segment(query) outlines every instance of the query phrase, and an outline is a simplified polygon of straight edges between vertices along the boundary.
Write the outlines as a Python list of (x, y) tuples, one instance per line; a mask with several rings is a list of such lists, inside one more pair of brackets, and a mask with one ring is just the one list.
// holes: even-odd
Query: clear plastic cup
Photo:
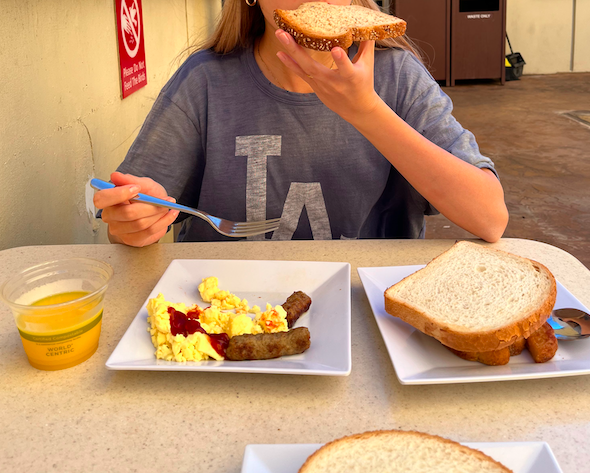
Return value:
[(97, 349), (101, 328), (104, 295), (113, 272), (112, 267), (104, 262), (88, 258), (72, 258), (47, 262), (24, 270), (0, 286), (0, 296), (12, 310), (25, 352), (32, 366), (42, 370), (59, 370), (74, 366), (91, 357)]

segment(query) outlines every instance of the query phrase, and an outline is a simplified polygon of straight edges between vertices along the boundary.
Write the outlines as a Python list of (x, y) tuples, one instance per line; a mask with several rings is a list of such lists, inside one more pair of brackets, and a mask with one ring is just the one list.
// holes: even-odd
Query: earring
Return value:
[(250, 7), (252, 7), (256, 5), (257, 4), (257, 0), (245, 0), (245, 3)]

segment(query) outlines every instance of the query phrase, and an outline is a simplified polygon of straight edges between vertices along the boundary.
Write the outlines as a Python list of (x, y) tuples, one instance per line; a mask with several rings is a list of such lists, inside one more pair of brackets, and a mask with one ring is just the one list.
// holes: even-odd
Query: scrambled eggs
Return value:
[[(211, 306), (203, 309), (197, 305), (187, 306), (183, 303), (167, 302), (162, 294), (149, 300), (147, 305), (149, 329), (157, 360), (158, 359), (178, 361), (224, 360), (223, 354), (218, 351), (209, 334), (227, 334), (229, 338), (245, 334), (284, 332), (288, 331), (286, 313), (282, 306), (267, 304), (263, 313), (258, 306), (249, 307), (246, 299), (241, 299), (228, 291), (219, 290), (217, 277), (208, 277), (198, 286), (202, 301), (210, 302)], [(174, 310), (198, 320), (199, 329), (204, 330), (191, 333), (178, 333), (174, 335), (171, 325), (171, 314)], [(248, 313), (255, 314), (253, 319)]]

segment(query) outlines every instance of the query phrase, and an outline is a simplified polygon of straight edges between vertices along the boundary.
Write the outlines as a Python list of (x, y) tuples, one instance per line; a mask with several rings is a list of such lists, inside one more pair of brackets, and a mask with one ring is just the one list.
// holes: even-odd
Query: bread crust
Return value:
[(347, 443), (357, 442), (376, 437), (413, 436), (420, 439), (431, 439), (451, 446), (461, 452), (475, 457), (481, 461), (497, 466), (499, 471), (507, 473), (513, 472), (492, 458), (480, 451), (463, 445), (457, 442), (439, 436), (416, 431), (390, 430), (376, 430), (348, 436), (337, 439), (326, 444), (311, 455), (301, 467), (298, 473), (314, 473), (319, 470), (315, 469), (314, 464), (319, 458), (340, 448), (345, 447)]
[(335, 47), (339, 47), (346, 49), (350, 47), (354, 41), (359, 41), (378, 40), (400, 36), (405, 34), (406, 26), (406, 22), (392, 16), (392, 23), (384, 25), (376, 25), (369, 27), (352, 27), (341, 35), (327, 36), (321, 35), (314, 31), (302, 27), (289, 19), (287, 15), (289, 10), (282, 10), (278, 9), (274, 11), (274, 19), (277, 26), (291, 35), (299, 45), (309, 49), (324, 51), (329, 51)]
[[(548, 318), (555, 303), (557, 292), (555, 279), (547, 267), (538, 262), (528, 259), (537, 270), (547, 275), (551, 283), (551, 287), (541, 305), (534, 310), (512, 323), (494, 330), (475, 332), (460, 332), (438, 321), (433, 320), (428, 314), (404, 302), (388, 297), (388, 292), (392, 288), (385, 290), (385, 309), (387, 313), (401, 319), (426, 334), (435, 338), (448, 347), (463, 352), (488, 352), (501, 349), (511, 345), (520, 338), (527, 338), (541, 327)], [(491, 251), (508, 254), (500, 250), (486, 248), (486, 251)], [(413, 276), (411, 275), (391, 287), (397, 286)], [(431, 260), (430, 265), (447, 252)], [(457, 242), (456, 245), (466, 242)]]

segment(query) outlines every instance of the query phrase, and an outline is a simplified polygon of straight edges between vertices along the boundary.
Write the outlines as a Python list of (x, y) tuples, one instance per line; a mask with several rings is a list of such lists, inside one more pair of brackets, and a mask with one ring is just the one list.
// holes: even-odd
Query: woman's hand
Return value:
[(275, 34), (287, 52), (277, 52), (277, 57), (292, 71), (311, 86), (318, 97), (326, 106), (352, 124), (356, 121), (365, 119), (377, 106), (382, 101), (374, 89), (374, 41), (367, 41), (360, 43), (359, 50), (351, 62), (343, 48), (335, 47), (331, 52), (335, 66), (334, 70), (328, 68), (313, 59), (288, 33), (279, 29)]
[(166, 191), (161, 185), (149, 178), (140, 178), (132, 175), (116, 172), (111, 175), (111, 181), (117, 187), (96, 192), (94, 196), (94, 204), (98, 209), (102, 209), (102, 220), (108, 224), (109, 241), (116, 243), (123, 243), (130, 246), (141, 247), (149, 245), (158, 241), (165, 235), (169, 227), (178, 216), (179, 212), (147, 204), (128, 202), (140, 192), (152, 196), (175, 202), (174, 198), (168, 196)]

